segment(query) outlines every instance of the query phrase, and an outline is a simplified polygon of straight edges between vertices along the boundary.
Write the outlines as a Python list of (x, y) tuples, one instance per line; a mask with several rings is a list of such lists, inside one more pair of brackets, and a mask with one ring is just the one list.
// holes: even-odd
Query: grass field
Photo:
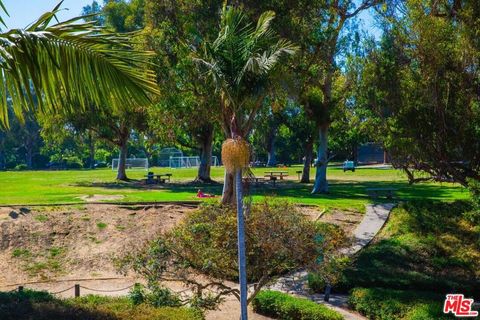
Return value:
[[(185, 169), (151, 168), (156, 174), (169, 172), (173, 174), (172, 183), (153, 187), (142, 186), (139, 181), (145, 175), (145, 171), (127, 171), (128, 175), (134, 181), (126, 183), (115, 181), (115, 172), (109, 169), (56, 171), (15, 171), (0, 172), (0, 205), (55, 204), (62, 204), (83, 202), (79, 197), (97, 195), (123, 195), (122, 202), (179, 201), (187, 201), (198, 200), (195, 193), (200, 186), (191, 183), (196, 174), (196, 168)], [(330, 193), (326, 195), (314, 195), (310, 194), (312, 186), (298, 183), (296, 171), (301, 170), (300, 166), (295, 166), (281, 170), (289, 171), (289, 177), (288, 181), (278, 183), (276, 188), (266, 185), (252, 186), (251, 192), (254, 201), (265, 196), (275, 195), (279, 198), (286, 199), (296, 203), (319, 205), (328, 208), (352, 208), (362, 210), (365, 204), (372, 201), (367, 194), (365, 189), (371, 187), (392, 187), (398, 189), (397, 194), (398, 198), (403, 200), (422, 199), (433, 199), (445, 201), (452, 201), (458, 199), (465, 199), (469, 197), (467, 190), (460, 186), (451, 184), (425, 183), (410, 186), (402, 172), (394, 169), (376, 169), (372, 168), (358, 169), (354, 172), (344, 172), (339, 168), (329, 168), (328, 175), (331, 186)], [(203, 191), (221, 195), (221, 183), (207, 186), (201, 186)], [(223, 168), (215, 166), (212, 170), (212, 178), (219, 182), (223, 181)], [(265, 174), (266, 168), (254, 168), (253, 171), (258, 178)]]

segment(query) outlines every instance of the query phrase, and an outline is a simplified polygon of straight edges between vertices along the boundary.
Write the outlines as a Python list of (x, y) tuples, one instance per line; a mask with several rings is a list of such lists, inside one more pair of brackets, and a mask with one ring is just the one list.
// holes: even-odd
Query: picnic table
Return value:
[(367, 188), (366, 190), (369, 195), (373, 198), (378, 198), (382, 196), (384, 196), (388, 199), (392, 199), (395, 195), (395, 191), (397, 191), (397, 189), (393, 188)]
[(270, 178), (272, 180), (273, 180), (272, 178), (280, 178), (278, 179), (283, 180), (283, 178), (288, 176), (288, 172), (286, 171), (265, 171), (266, 175), (265, 176), (266, 178)]
[(284, 177), (288, 176), (288, 172), (286, 171), (266, 171), (265, 174), (266, 172), (265, 178), (267, 178), (271, 181), (272, 181), (273, 186), (275, 187), (275, 186), (277, 179), (283, 180)]
[(165, 183), (166, 181), (170, 182), (172, 174), (171, 173), (159, 174), (154, 174), (153, 172), (149, 172), (146, 176), (145, 174), (147, 184), (151, 184), (156, 183), (156, 184), (161, 183)]

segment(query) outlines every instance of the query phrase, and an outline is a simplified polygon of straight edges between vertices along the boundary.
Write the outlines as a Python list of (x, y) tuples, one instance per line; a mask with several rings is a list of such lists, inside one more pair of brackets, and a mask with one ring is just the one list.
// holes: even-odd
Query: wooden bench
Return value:
[(394, 198), (396, 190), (398, 189), (392, 188), (367, 188), (366, 190), (370, 197), (371, 196), (373, 198), (378, 198), (384, 196), (388, 199), (390, 199)]
[(301, 180), (301, 176), (303, 172), (302, 170), (298, 170), (300, 171), (296, 171), (296, 173), (298, 176), (298, 180)]

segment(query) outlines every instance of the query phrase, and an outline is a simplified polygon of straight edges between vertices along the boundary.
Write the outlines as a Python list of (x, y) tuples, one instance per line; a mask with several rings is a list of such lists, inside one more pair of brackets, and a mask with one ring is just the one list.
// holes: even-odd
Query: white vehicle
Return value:
[(353, 172), (355, 172), (355, 165), (354, 161), (344, 161), (342, 167), (344, 172), (347, 172), (345, 171), (349, 170)]

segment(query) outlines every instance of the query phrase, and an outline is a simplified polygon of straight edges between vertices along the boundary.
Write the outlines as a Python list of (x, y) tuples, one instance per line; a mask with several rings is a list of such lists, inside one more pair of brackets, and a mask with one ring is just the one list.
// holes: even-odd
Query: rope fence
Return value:
[[(57, 295), (63, 293), (64, 293), (73, 289), (74, 293), (74, 297), (80, 297), (81, 295), (81, 289), (87, 290), (88, 291), (106, 293), (112, 293), (124, 291), (132, 288), (137, 284), (133, 284), (123, 288), (117, 289), (105, 290), (107, 289), (96, 289), (83, 286), (79, 284), (76, 284), (72, 286), (62, 290), (54, 292), (48, 292), (53, 295)], [(7, 291), (8, 293), (19, 292), (23, 292), (25, 288), (24, 286), (18, 286), (18, 287), (9, 291)]]

